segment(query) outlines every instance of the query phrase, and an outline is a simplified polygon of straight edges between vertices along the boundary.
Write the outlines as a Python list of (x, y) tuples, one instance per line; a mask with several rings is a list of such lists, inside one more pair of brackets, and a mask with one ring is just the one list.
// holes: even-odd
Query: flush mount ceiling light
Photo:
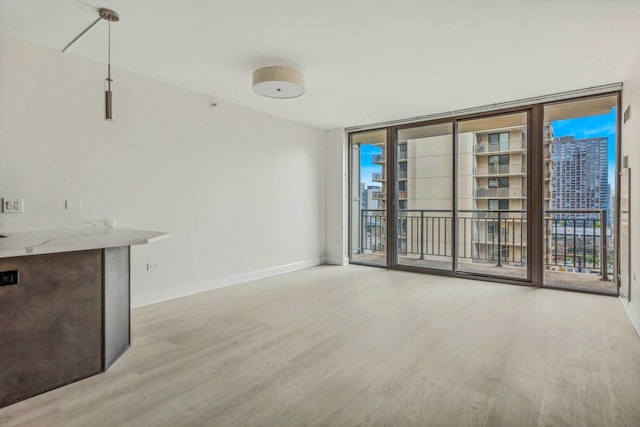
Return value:
[(110, 41), (111, 43), (110, 29), (111, 22), (119, 22), (119, 14), (112, 10), (103, 8), (98, 10), (99, 17), (75, 38), (62, 50), (64, 52), (81, 37), (102, 19), (106, 20), (108, 23), (108, 60), (107, 75), (105, 91), (105, 119), (110, 121), (113, 120), (112, 95), (111, 86), (112, 81), (111, 77), (110, 50)]
[(266, 97), (283, 99), (299, 97), (305, 92), (304, 85), (304, 75), (299, 71), (291, 68), (278, 66), (273, 66), (257, 69), (253, 74), (253, 88), (255, 92)]

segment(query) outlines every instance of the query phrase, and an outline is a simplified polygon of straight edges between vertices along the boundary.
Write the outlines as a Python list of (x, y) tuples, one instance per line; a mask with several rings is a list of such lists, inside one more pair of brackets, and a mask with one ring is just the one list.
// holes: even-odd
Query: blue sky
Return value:
[(372, 163), (373, 156), (377, 154), (382, 154), (382, 148), (378, 146), (366, 144), (361, 146), (361, 181), (365, 183), (365, 186), (375, 185), (380, 187), (380, 183), (373, 183), (371, 180), (373, 173), (382, 173), (382, 166)]
[[(609, 114), (564, 120), (561, 120), (552, 122), (555, 137), (566, 136), (572, 135), (577, 139), (601, 137), (607, 137), (609, 140), (608, 159), (609, 163), (609, 181), (612, 191), (615, 191), (615, 174), (616, 142), (616, 110), (614, 107)], [(371, 163), (374, 155), (382, 153), (382, 149), (377, 146), (365, 144), (361, 146), (361, 180), (366, 186), (373, 185), (381, 185), (370, 180), (373, 173), (382, 173), (382, 166)]]

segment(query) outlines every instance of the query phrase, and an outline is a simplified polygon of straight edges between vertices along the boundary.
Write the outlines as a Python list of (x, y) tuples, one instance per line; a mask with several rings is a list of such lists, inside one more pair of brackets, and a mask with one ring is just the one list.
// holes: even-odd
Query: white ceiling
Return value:
[[(97, 17), (96, 7), (108, 7), (120, 13), (121, 21), (112, 25), (112, 65), (242, 106), (322, 128), (345, 127), (432, 114), (622, 81), (640, 47), (640, 0), (227, 0), (0, 0), (0, 32), (60, 50)], [(307, 93), (297, 99), (283, 100), (263, 98), (252, 91), (251, 76), (256, 67), (287, 64), (305, 72)], [(106, 63), (106, 22), (101, 21), (66, 52)]]

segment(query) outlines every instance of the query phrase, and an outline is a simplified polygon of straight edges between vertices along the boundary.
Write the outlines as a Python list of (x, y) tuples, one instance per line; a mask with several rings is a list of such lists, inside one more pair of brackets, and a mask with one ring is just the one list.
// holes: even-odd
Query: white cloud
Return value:
[(581, 129), (581, 133), (585, 136), (590, 137), (590, 136), (599, 135), (606, 136), (616, 132), (616, 127), (615, 123), (611, 123), (613, 124), (608, 124), (598, 127), (593, 128)]

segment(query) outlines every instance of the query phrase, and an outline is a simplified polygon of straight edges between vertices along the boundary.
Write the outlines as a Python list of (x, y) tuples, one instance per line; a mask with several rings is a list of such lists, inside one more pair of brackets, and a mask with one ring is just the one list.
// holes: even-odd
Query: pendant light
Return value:
[(106, 85), (105, 96), (105, 120), (113, 120), (113, 104), (112, 106), (113, 95), (111, 89), (111, 85), (112, 81), (111, 76), (110, 51), (111, 41), (111, 34), (110, 30), (111, 26), (111, 22), (119, 22), (119, 15), (115, 12), (111, 10), (107, 9), (100, 9), (99, 13), (101, 18), (107, 20), (108, 24), (108, 61)]
[(62, 51), (64, 52), (102, 19), (106, 20), (108, 23), (108, 58), (107, 77), (105, 87), (105, 119), (111, 121), (113, 120), (113, 95), (111, 89), (111, 84), (113, 80), (111, 78), (110, 50), (111, 38), (111, 34), (110, 30), (111, 22), (119, 22), (119, 14), (112, 10), (103, 8), (99, 10), (99, 17), (68, 44)]

